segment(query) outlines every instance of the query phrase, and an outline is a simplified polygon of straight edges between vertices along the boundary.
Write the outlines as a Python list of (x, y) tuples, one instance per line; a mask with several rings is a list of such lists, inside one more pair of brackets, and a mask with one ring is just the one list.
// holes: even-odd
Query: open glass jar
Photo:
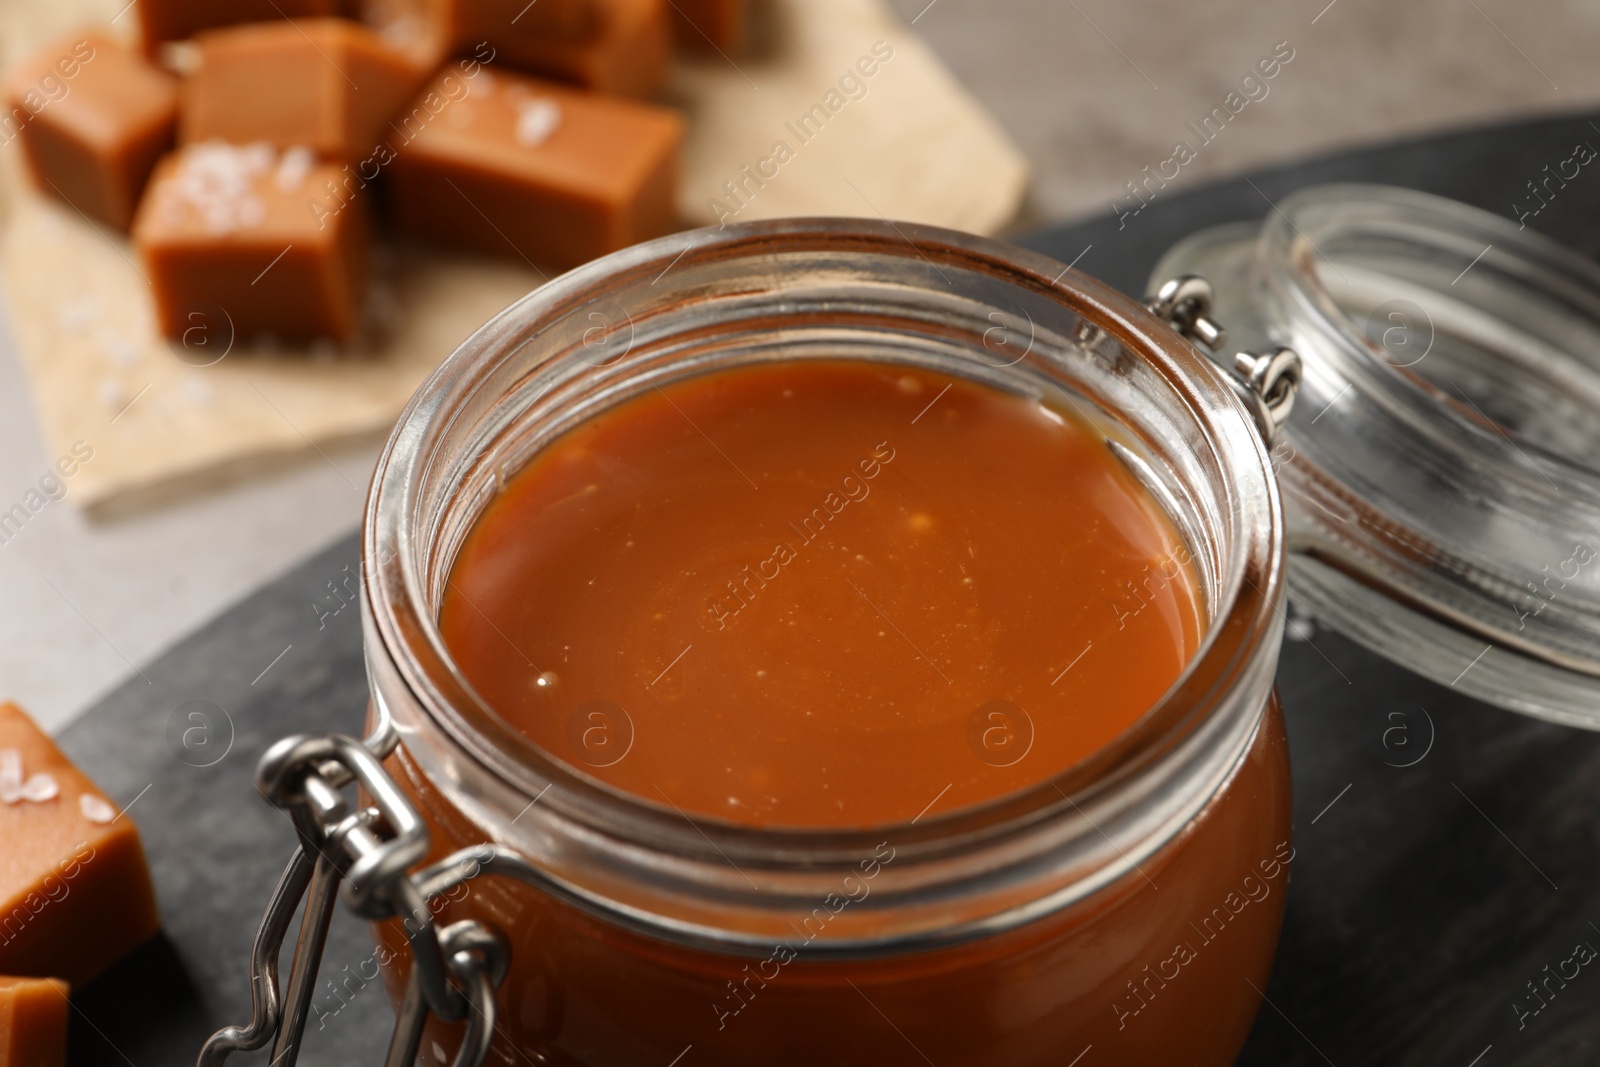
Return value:
[[(404, 414), (379, 465), (365, 526), (367, 655), (379, 733), (399, 736), (386, 768), (429, 826), (432, 858), (485, 840), (526, 863), (484, 862), (489, 874), (436, 906), (437, 923), (477, 920), (510, 940), (491, 1053), (508, 1062), (579, 1064), (1061, 1064), (1089, 1054), (1119, 1063), (1228, 1063), (1243, 1043), (1270, 969), (1292, 856), (1287, 748), (1271, 687), (1283, 624), (1283, 524), (1266, 443), (1233, 384), (1162, 318), (1090, 278), (1008, 245), (936, 230), (860, 220), (752, 224), (664, 239), (592, 263), (540, 289), (484, 327), (432, 376)], [(858, 831), (759, 829), (695, 818), (605, 786), (570, 756), (536, 748), (479, 699), (452, 661), (436, 620), (452, 564), (468, 530), (509, 479), (562, 432), (650, 388), (733, 365), (840, 358), (935, 370), (1078, 412), (1169, 513), (1189, 550), (1202, 593), (1207, 635), (1175, 685), (1135, 725), (1084, 762), (994, 802)], [(461, 1036), (440, 1025), (423, 1038), (423, 1054), (453, 1055)], [(382, 933), (395, 959), (405, 959), (405, 931), (396, 922)]]
[[(1272, 689), (1288, 587), (1324, 621), (1420, 674), (1530, 716), (1600, 727), (1600, 474), (1592, 455), (1600, 396), (1600, 268), (1495, 216), (1403, 189), (1343, 186), (1308, 190), (1282, 202), (1264, 224), (1205, 231), (1173, 248), (1157, 268), (1144, 306), (1067, 267), (997, 242), (893, 223), (818, 220), (745, 225), (666, 238), (589, 264), (530, 295), (473, 336), (416, 394), (381, 459), (366, 515), (364, 629), (373, 700), (369, 741), (308, 734), (275, 745), (257, 774), (262, 793), (294, 815), (304, 837), (257, 935), (257, 1017), (212, 1039), (202, 1065), (276, 1038), (274, 1061), (293, 1063), (335, 888), (348, 880), (355, 910), (375, 920), (401, 1007), (389, 1064), (502, 1061), (599, 1067), (627, 1064), (1226, 1064), (1242, 1045), (1270, 969), (1292, 858), (1287, 747)], [(854, 830), (761, 829), (697, 818), (607, 786), (567, 754), (534, 746), (473, 692), (440, 635), (440, 603), (466, 534), (512, 478), (560, 436), (648, 390), (733, 367), (827, 359), (934, 370), (1082, 417), (1171, 519), (1194, 565), (1206, 635), (1176, 682), (1138, 721), (1083, 761), (990, 802)], [(282, 1003), (275, 955), (302, 896), (307, 917)], [(337, 793), (355, 779), (369, 800), (353, 809)]]

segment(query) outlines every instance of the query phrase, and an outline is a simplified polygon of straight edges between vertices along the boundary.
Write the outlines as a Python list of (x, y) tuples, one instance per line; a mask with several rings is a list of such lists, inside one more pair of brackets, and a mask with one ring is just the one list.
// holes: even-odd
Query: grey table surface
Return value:
[[(1527, 1000), (1526, 984), (1586, 943), (1600, 946), (1600, 737), (1522, 719), (1426, 682), (1324, 630), (1285, 645), (1279, 680), (1288, 719), (1294, 769), (1297, 850), (1282, 949), (1242, 1064), (1437, 1067), (1594, 1063), (1600, 1054), (1600, 978), (1583, 971), (1522, 1026), (1512, 1004)], [(165, 934), (79, 995), (72, 1037), (74, 1065), (187, 1063), (212, 1028), (248, 1018), (248, 946), (260, 908), (293, 842), (292, 827), (251, 788), (252, 765), (272, 739), (303, 728), (357, 729), (366, 699), (357, 610), (331, 595), (357, 567), (356, 541), (343, 539), (209, 622), (96, 704), (61, 735), (62, 745), (131, 810), (145, 835), (165, 919)], [(1259, 217), (1292, 188), (1327, 180), (1373, 179), (1443, 192), (1494, 210), (1506, 210), (1528, 172), (1595, 134), (1588, 114), (1401, 143), (1295, 164), (1175, 195), (1119, 229), (1115, 218), (1041, 232), (1024, 243), (1080, 265), (1136, 294), (1159, 253), (1180, 236), (1211, 222)], [(304, 1063), (345, 1064), (380, 1060), (391, 1015), (383, 992), (374, 985), (343, 998), (322, 986)], [(1533, 221), (1537, 227), (1591, 254), (1600, 248), (1600, 221), (1591, 181)], [(330, 940), (327, 971), (338, 973), (371, 954), (367, 932), (343, 915)], [(184, 747), (176, 737), (197, 708), (210, 716), (205, 745)]]

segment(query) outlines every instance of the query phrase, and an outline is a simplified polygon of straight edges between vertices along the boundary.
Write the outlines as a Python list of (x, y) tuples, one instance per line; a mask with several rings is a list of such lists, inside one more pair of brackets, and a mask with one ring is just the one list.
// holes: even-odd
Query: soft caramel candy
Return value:
[(126, 231), (155, 161), (171, 147), (178, 110), (178, 81), (105, 35), (92, 33), (58, 41), (12, 69), (5, 82), (6, 113), (0, 120), (0, 144), (20, 136), (29, 169), (41, 191), (64, 199), (86, 214)]
[(203, 30), (241, 23), (278, 20), (300, 17), (333, 16), (340, 13), (341, 0), (138, 0), (134, 7), (139, 16), (143, 39), (147, 50), (153, 55), (162, 43), (185, 39)]
[(671, 51), (672, 35), (669, 0), (595, 0), (595, 27), (582, 40), (569, 40), (546, 33), (524, 30), (521, 24), (508, 24), (483, 34), (483, 38), (496, 52), (496, 60), (550, 78), (570, 82), (599, 92), (638, 97), (652, 96), (665, 83)]
[(65, 1056), (69, 1005), (67, 984), (57, 979), (0, 977), (0, 1067), (63, 1067)]
[(454, 102), (445, 97), (447, 74), (422, 96), (444, 104), (397, 152), (392, 167), (392, 201), (401, 227), (441, 243), (512, 256), (563, 269), (672, 230), (682, 118), (673, 110), (627, 100), (603, 97), (526, 77), (483, 71), (469, 81), (470, 91)]
[(17, 706), (0, 703), (0, 974), (60, 978), (76, 986), (84, 983), (156, 933), (159, 923), (152, 887), (137, 829)]
[(427, 73), (409, 53), (387, 45), (374, 30), (343, 19), (313, 19), (254, 24), (207, 32), (196, 38), (199, 63), (184, 88), (181, 130), (185, 144), (215, 139), (241, 145), (262, 141), (284, 149), (305, 144), (329, 161), (355, 162), (367, 157), (396, 111), (414, 95)]
[(213, 141), (187, 147), (160, 162), (136, 221), (133, 236), (154, 290), (158, 324), (171, 340), (183, 342), (204, 337), (204, 344), (218, 344), (220, 338), (245, 340), (264, 334), (291, 341), (347, 340), (358, 330), (368, 228), (361, 199), (326, 201), (327, 191), (345, 178), (345, 169), (317, 161), (305, 147), (280, 153), (264, 143), (241, 147)]
[(748, 10), (747, 0), (672, 0), (675, 44), (689, 51), (733, 53), (742, 49), (746, 38)]

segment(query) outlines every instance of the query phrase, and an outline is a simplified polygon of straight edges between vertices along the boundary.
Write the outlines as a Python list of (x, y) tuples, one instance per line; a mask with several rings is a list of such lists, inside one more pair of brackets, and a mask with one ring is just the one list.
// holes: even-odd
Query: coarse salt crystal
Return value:
[(107, 801), (91, 794), (82, 794), (79, 799), (80, 812), (90, 822), (102, 825), (112, 822), (116, 816), (116, 811)]
[(269, 144), (261, 143), (240, 147), (209, 140), (184, 151), (177, 174), (166, 190), (167, 199), (161, 206), (163, 216), (170, 219), (191, 214), (199, 218), (210, 232), (222, 234), (260, 225), (265, 220), (265, 205), (254, 195), (255, 183), (272, 170), (277, 161), (277, 153)]
[(516, 127), (516, 140), (526, 147), (537, 147), (545, 143), (560, 126), (562, 118), (561, 109), (552, 99), (537, 99), (522, 105)]
[(272, 167), (277, 157), (276, 149), (269, 143), (264, 141), (252, 143), (237, 150), (243, 158), (247, 167), (257, 175), (263, 173)]
[(101, 331), (96, 338), (99, 347), (108, 359), (119, 366), (131, 366), (139, 361), (143, 354), (139, 348), (122, 336), (106, 331)]
[(217, 397), (216, 392), (209, 383), (196, 376), (188, 376), (184, 379), (182, 387), (186, 396), (198, 405), (208, 407), (215, 404)]
[(60, 312), (60, 323), (63, 328), (74, 333), (80, 332), (92, 324), (100, 317), (102, 309), (98, 302), (90, 298), (72, 300)]
[(21, 752), (16, 749), (0, 749), (0, 803), (13, 804), (23, 801), (43, 803), (52, 799), (58, 795), (59, 787), (53, 776), (40, 772), (25, 780)]
[(291, 193), (299, 189), (309, 175), (316, 159), (311, 150), (304, 146), (295, 146), (285, 152), (277, 167), (275, 181), (279, 189), (286, 193)]
[(15, 803), (20, 797), (20, 792), (23, 784), (21, 754), (17, 749), (2, 749), (0, 753), (0, 803)]
[(1316, 621), (1314, 616), (1304, 611), (1298, 605), (1290, 604), (1285, 630), (1286, 635), (1289, 640), (1299, 642), (1308, 641), (1315, 636), (1317, 629)]
[(113, 410), (120, 410), (127, 401), (127, 392), (119, 382), (110, 378), (100, 380), (97, 389), (100, 401), (107, 408)]

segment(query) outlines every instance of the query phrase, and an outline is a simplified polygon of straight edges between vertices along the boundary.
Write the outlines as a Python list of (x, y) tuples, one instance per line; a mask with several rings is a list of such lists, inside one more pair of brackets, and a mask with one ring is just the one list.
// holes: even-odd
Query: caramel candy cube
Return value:
[(483, 38), (495, 51), (493, 59), (544, 77), (570, 82), (602, 93), (648, 98), (665, 84), (671, 52), (672, 31), (667, 0), (595, 0), (595, 28), (583, 40), (567, 40), (549, 34), (524, 30), (520, 22), (483, 31)]
[(57, 979), (0, 977), (0, 1067), (63, 1067), (65, 1056), (69, 1005), (67, 984)]
[[(467, 82), (468, 93), (419, 125), (416, 111), (398, 121), (409, 140), (396, 145), (391, 188), (394, 211), (402, 228), (442, 243), (513, 256), (558, 268), (570, 267), (673, 229), (678, 153), (684, 121), (672, 110), (638, 102), (596, 95), (527, 77), (483, 71)], [(443, 99), (448, 73), (423, 95)]]
[(181, 128), (185, 144), (215, 139), (241, 145), (264, 141), (282, 150), (304, 144), (329, 161), (357, 163), (370, 155), (389, 119), (414, 95), (427, 73), (410, 53), (388, 46), (374, 30), (343, 19), (311, 19), (254, 24), (207, 32), (196, 38), (199, 64), (184, 88)]
[(686, 51), (734, 53), (743, 49), (747, 31), (748, 0), (672, 0), (675, 43)]
[(137, 829), (17, 706), (0, 703), (0, 974), (60, 978), (75, 986), (84, 983), (155, 934), (159, 926), (153, 890)]
[(126, 231), (156, 160), (172, 146), (179, 102), (178, 80), (103, 34), (92, 33), (59, 41), (10, 70), (5, 83), (6, 114), (0, 118), (0, 145), (19, 136), (30, 173), (41, 190), (66, 200), (87, 215)]
[(206, 330), (209, 344), (219, 337), (247, 339), (266, 333), (285, 340), (348, 339), (358, 330), (368, 228), (363, 200), (344, 186), (349, 170), (316, 161), (307, 148), (280, 153), (264, 143), (241, 147), (213, 141), (187, 147), (161, 161), (135, 223), (133, 237), (153, 286), (159, 327), (172, 340), (181, 341), (195, 328)]
[(138, 13), (146, 51), (153, 55), (163, 43), (185, 39), (203, 30), (242, 23), (273, 21), (294, 18), (339, 15), (342, 0), (139, 0), (134, 7)]

